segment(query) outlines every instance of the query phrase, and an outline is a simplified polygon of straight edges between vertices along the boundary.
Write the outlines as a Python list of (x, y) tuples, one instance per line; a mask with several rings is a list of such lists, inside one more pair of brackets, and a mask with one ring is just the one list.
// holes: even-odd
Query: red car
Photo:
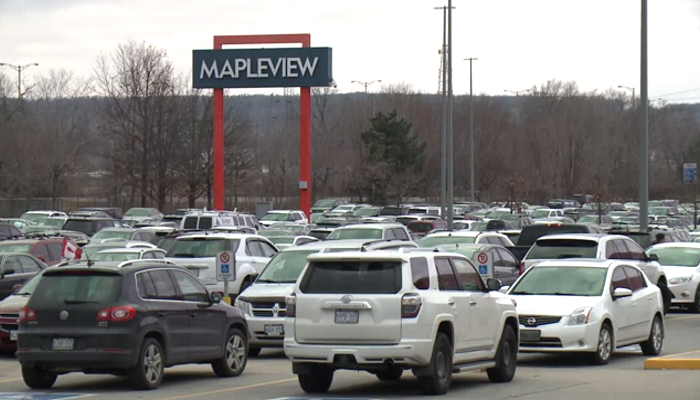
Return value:
[(40, 239), (30, 239), (10, 240), (0, 241), (0, 253), (5, 253), (9, 252), (16, 253), (28, 253), (34, 256), (49, 266), (55, 265), (66, 258), (79, 258), (73, 253), (67, 254), (66, 249), (79, 249), (77, 243), (69, 239), (59, 238), (42, 238)]

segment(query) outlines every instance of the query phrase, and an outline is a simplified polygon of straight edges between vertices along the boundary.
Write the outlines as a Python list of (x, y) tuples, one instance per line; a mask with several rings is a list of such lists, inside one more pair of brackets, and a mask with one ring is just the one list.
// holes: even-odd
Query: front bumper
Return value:
[[(250, 345), (256, 347), (283, 347), (285, 334), (284, 332), (285, 326), (285, 319), (272, 317), (268, 318), (245, 316), (248, 324), (250, 340)], [(266, 333), (266, 326), (281, 326), (282, 331), (280, 335), (270, 335)]]
[(540, 342), (525, 342), (521, 340), (520, 347), (520, 352), (527, 353), (552, 352), (554, 353), (563, 352), (593, 352), (597, 350), (599, 331), (600, 333), (600, 324), (596, 323), (570, 326), (559, 322), (558, 324), (546, 325), (535, 328), (528, 327), (520, 325), (521, 338), (524, 332), (535, 330), (539, 330), (541, 334)]
[(669, 284), (668, 287), (672, 294), (672, 304), (684, 304), (693, 303), (695, 299), (696, 292), (698, 288), (698, 283), (691, 281), (680, 284), (673, 285)]
[(356, 345), (334, 344), (304, 344), (298, 343), (292, 338), (285, 338), (284, 343), (285, 353), (290, 360), (297, 363), (317, 363), (330, 364), (337, 368), (358, 368), (362, 370), (362, 366), (379, 366), (391, 359), (396, 365), (409, 366), (423, 366), (429, 364), (434, 344), (431, 339), (419, 339), (403, 340), (399, 343), (394, 345)]

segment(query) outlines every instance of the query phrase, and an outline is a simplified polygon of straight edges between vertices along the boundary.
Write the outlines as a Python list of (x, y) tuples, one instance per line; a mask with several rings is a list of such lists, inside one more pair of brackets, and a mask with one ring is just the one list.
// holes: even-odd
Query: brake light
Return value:
[(525, 267), (525, 263), (523, 262), (521, 262), (519, 268), (519, 274), (522, 275), (524, 271)]
[(37, 317), (36, 313), (33, 309), (26, 307), (22, 307), (24, 308), (20, 309), (19, 316), (19, 322), (22, 322), (37, 321)]
[(401, 306), (402, 318), (415, 318), (419, 313), (422, 306), (422, 300), (419, 294), (412, 293), (408, 293), (403, 296), (401, 300)]
[(136, 311), (133, 307), (127, 306), (119, 306), (106, 309), (100, 310), (97, 315), (97, 321), (101, 321), (122, 322), (128, 321), (132, 319), (136, 316)]
[(296, 296), (293, 292), (291, 295), (287, 296), (285, 300), (286, 302), (286, 314), (285, 312), (286, 317), (295, 317), (296, 315)]

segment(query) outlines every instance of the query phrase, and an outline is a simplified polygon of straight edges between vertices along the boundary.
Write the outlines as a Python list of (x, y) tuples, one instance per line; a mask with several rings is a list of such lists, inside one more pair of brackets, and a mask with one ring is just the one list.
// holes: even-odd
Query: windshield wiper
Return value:
[(64, 299), (64, 304), (94, 304), (99, 303), (96, 301), (82, 300)]
[(17, 293), (14, 295), (21, 296), (28, 296), (32, 294), (33, 293), (23, 292), (21, 293)]
[(278, 280), (262, 279), (258, 279), (254, 282), (259, 283), (271, 283), (275, 284), (292, 283), (296, 283), (296, 280), (291, 281), (287, 280)]

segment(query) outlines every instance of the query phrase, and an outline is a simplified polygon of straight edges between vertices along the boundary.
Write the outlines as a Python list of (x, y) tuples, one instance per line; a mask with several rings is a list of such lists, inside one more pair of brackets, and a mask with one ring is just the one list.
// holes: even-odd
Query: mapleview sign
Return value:
[(193, 50), (193, 88), (212, 88), (216, 89), (231, 88), (299, 87), (323, 87), (332, 86), (333, 82), (332, 73), (332, 48), (321, 48), (301, 47), (295, 48), (248, 49)]

